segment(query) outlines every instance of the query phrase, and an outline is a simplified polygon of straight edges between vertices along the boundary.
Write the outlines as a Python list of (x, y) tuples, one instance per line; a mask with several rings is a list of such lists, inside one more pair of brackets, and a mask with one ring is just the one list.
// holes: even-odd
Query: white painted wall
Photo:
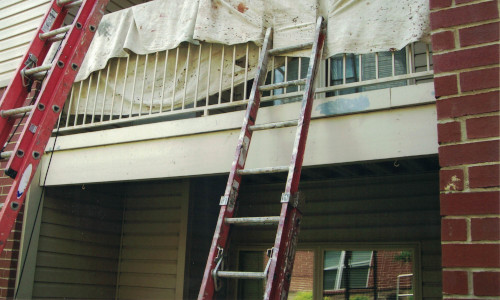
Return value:
[[(58, 138), (47, 179), (46, 185), (55, 185), (181, 177), (229, 172), (244, 112), (240, 111), (206, 117), (144, 125), (63, 136)], [(433, 97), (432, 83), (315, 100), (304, 165), (309, 166), (435, 154), (437, 150), (436, 112)], [(255, 132), (247, 162), (247, 168), (287, 165), (290, 159), (295, 127)], [(258, 123), (263, 123), (294, 119), (298, 116), (299, 102), (259, 110)], [(45, 155), (41, 164), (43, 175), (47, 170), (49, 155)], [(341, 113), (359, 110), (363, 113), (343, 115), (327, 115)], [(416, 106), (403, 105), (429, 103)], [(343, 107), (344, 103), (349, 103), (349, 107)], [(49, 149), (54, 144), (51, 139)]]

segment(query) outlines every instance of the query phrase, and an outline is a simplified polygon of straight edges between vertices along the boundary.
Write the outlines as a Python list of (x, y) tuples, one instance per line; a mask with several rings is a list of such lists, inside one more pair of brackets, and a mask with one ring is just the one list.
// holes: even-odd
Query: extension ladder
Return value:
[[(267, 30), (249, 101), (240, 134), (233, 163), (229, 176), (225, 192), (220, 201), (220, 211), (200, 290), (198, 299), (213, 299), (216, 292), (220, 287), (219, 280), (223, 278), (266, 280), (265, 287), (264, 299), (285, 299), (288, 295), (301, 215), (299, 204), (301, 200), (299, 196), (298, 189), (314, 95), (314, 81), (318, 65), (321, 58), (325, 35), (325, 26), (321, 16), (317, 21), (314, 42), (290, 47), (271, 49), (272, 39), (272, 32), (271, 27)], [(252, 226), (273, 225), (278, 225), (274, 247), (268, 251), (269, 260), (263, 272), (247, 272), (222, 270), (223, 262), (229, 242), (229, 234), (231, 227), (238, 225)], [(282, 206), (280, 216), (237, 218), (235, 214), (236, 202), (243, 175), (271, 173), (288, 171), (286, 187), (281, 199)], [(257, 169), (244, 169), (253, 131), (287, 127), (297, 126), (291, 161), (289, 166), (261, 168)], [(290, 86), (305, 84), (300, 114), (297, 120), (255, 125), (257, 114), (260, 104), (261, 92)], [(263, 85), (267, 72), (268, 57), (304, 49), (312, 47), (307, 77), (302, 79), (267, 85)]]
[[(108, 0), (53, 0), (51, 5), (38, 31), (13, 79), (4, 94), (0, 104), (0, 144), (2, 148), (1, 159), (9, 159), (5, 170), (6, 174), (14, 180), (0, 213), (0, 252), (2, 251), (26, 196), (25, 192), (33, 177), (75, 78), (105, 10)], [(28, 115), (13, 151), (3, 151), (9, 142), (15, 121)], [(53, 59), (53, 64), (43, 64), (53, 43), (61, 42), (58, 50)], [(79, 7), (78, 12), (72, 24), (64, 26), (63, 22), (72, 7)], [(41, 88), (35, 92), (35, 96), (29, 105), (25, 106), (33, 84), (41, 81)]]

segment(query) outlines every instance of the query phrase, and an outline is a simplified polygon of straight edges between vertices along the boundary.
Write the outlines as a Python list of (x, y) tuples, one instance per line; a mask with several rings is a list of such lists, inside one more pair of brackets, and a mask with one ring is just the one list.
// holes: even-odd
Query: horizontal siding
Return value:
[[(385, 243), (390, 244), (419, 242), (421, 246), (421, 266), (423, 293), (425, 299), (441, 298), (440, 229), (438, 174), (405, 175), (396, 177), (374, 177), (355, 179), (312, 182), (303, 182), (300, 189), (306, 203), (303, 209), (304, 216), (299, 237), (299, 247), (313, 244), (372, 243)], [(281, 194), (285, 185), (243, 185), (240, 194), (240, 216), (260, 216), (279, 215)], [(251, 244), (272, 244), (275, 237), (275, 230), (268, 227), (257, 228), (239, 227), (232, 232), (232, 242), (242, 245)]]
[(33, 290), (33, 298), (75, 298), (98, 299), (113, 298), (115, 294), (119, 252), (122, 217), (122, 205), (120, 200), (105, 194), (96, 194), (83, 190), (79, 187), (61, 187), (46, 190), (43, 209)]
[(218, 199), (224, 194), (224, 190), (227, 180), (227, 176), (216, 176), (208, 178), (194, 178), (190, 180), (190, 200), (189, 223), (188, 253), (187, 262), (189, 262), (189, 267), (186, 275), (187, 281), (185, 285), (187, 292), (185, 299), (197, 299), (209, 251), (212, 238), (216, 224), (219, 211)]
[[(118, 299), (173, 299), (182, 294), (183, 272), (178, 277), (179, 269), (184, 269), (184, 261), (179, 261), (180, 253), (186, 251), (182, 236), (185, 232), (182, 227), (186, 225), (187, 215), (188, 195), (182, 184), (163, 183), (143, 184), (130, 186), (125, 201), (125, 207), (118, 280), (117, 295)], [(182, 291), (177, 291), (180, 284)]]
[(12, 78), (14, 72), (18, 67), (22, 58), (27, 50), (36, 30), (40, 25), (45, 14), (50, 4), (51, 0), (39, 0), (21, 1), (3, 0), (0, 6), (0, 87), (5, 86), (9, 83)]
[[(7, 86), (10, 82), (15, 71), (19, 66), (22, 58), (26, 52), (33, 37), (50, 5), (51, 0), (2, 0), (0, 4), (0, 87)], [(107, 12), (111, 12), (146, 2), (148, 0), (129, 0), (125, 1), (115, 0), (108, 3)], [(69, 13), (74, 15), (74, 9)]]

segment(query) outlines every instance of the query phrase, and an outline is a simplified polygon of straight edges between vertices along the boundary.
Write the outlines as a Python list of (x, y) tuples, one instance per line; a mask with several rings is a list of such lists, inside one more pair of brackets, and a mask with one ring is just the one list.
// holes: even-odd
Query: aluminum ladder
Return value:
[[(198, 299), (214, 299), (216, 291), (220, 288), (219, 279), (224, 278), (266, 280), (266, 285), (263, 299), (285, 299), (288, 294), (300, 223), (302, 215), (299, 205), (301, 201), (298, 190), (314, 95), (314, 81), (321, 58), (325, 35), (325, 26), (322, 16), (317, 21), (314, 42), (290, 47), (271, 49), (273, 33), (271, 27), (267, 30), (250, 97), (237, 145), (236, 152), (229, 176), (225, 192), (220, 201), (220, 211), (207, 262), (199, 294)], [(229, 242), (230, 227), (239, 225), (250, 226), (257, 226), (278, 225), (274, 246), (268, 251), (269, 259), (264, 272), (247, 272), (222, 270), (224, 258)], [(281, 212), (279, 216), (239, 218), (235, 216), (236, 202), (243, 175), (273, 173), (275, 172), (288, 172), (286, 187), (281, 199)], [(251, 169), (244, 169), (253, 131), (296, 126), (297, 128), (290, 165), (286, 166)], [(297, 120), (255, 125), (257, 114), (260, 104), (261, 92), (292, 86), (305, 85), (300, 114)], [(263, 85), (268, 70), (267, 65), (269, 57), (313, 47), (306, 78), (275, 84)]]
[[(0, 101), (0, 144), (4, 150), (10, 140), (12, 130), (17, 120), (26, 116), (23, 129), (12, 151), (2, 151), (0, 157), (8, 160), (5, 173), (14, 180), (0, 213), (0, 252), (2, 251), (24, 201), (27, 189), (33, 177), (78, 71), (102, 17), (109, 0), (53, 0), (22, 62), (15, 75)], [(61, 42), (52, 64), (43, 64), (53, 43)], [(78, 7), (78, 12), (72, 24), (64, 26), (64, 22), (69, 10), (74, 7)], [(40, 89), (36, 91), (31, 103), (26, 103), (34, 83), (41, 83)]]

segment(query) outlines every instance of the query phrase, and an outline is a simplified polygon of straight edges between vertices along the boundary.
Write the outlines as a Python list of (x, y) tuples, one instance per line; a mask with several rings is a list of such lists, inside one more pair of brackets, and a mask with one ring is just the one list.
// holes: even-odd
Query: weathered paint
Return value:
[[(281, 219), (279, 224), (273, 249), (274, 250), (268, 273), (264, 297), (265, 300), (270, 299), (286, 299), (291, 281), (295, 251), (302, 213), (295, 206), (288, 202), (283, 202), (280, 217)], [(305, 88), (301, 108), (292, 154), (287, 181), (285, 189), (285, 193), (294, 198), (298, 190), (309, 128), (314, 98), (314, 82), (323, 51), (325, 36), (326, 25), (321, 17), (317, 20), (315, 36), (315, 44), (313, 45)]]
[[(30, 126), (25, 126), (14, 148), (13, 153), (25, 153), (25, 155), (11, 155), (6, 167), (6, 174), (16, 179), (10, 189), (4, 206), (0, 212), (0, 251), (4, 247), (18, 213), (24, 201), (25, 195), (17, 196), (20, 184), (24, 182), (15, 176), (19, 173), (23, 174), (26, 168), (32, 168), (36, 170), (49, 139), (60, 112), (59, 108), (63, 106), (77, 73), (77, 68), (73, 68), (72, 65), (80, 65), (95, 33), (92, 27), (96, 27), (103, 15), (103, 11), (109, 0), (96, 0), (84, 2), (80, 9), (74, 24), (82, 24), (79, 29), (76, 25), (70, 29), (61, 45), (60, 50), (54, 60), (58, 63), (53, 65), (48, 76), (44, 81), (39, 94), (34, 103), (35, 108), (25, 122)], [(25, 86), (25, 77), (15, 76), (4, 94), (0, 104), (0, 110), (7, 110), (23, 106), (29, 92)], [(32, 42), (23, 60), (28, 61), (29, 56), (33, 55), (42, 62), (53, 44), (51, 42), (36, 38)], [(48, 11), (42, 24), (46, 24), (51, 15), (52, 10), (57, 12), (57, 19), (49, 21), (53, 28), (58, 28), (62, 25), (69, 8), (59, 6), (56, 1), (52, 1), (51, 11)], [(0, 127), (2, 131), (0, 135), (0, 144), (4, 145), (14, 124), (12, 119), (0, 118)], [(21, 64), (18, 69), (17, 74), (21, 73), (25, 66)], [(38, 37), (43, 31), (43, 25), (38, 31)], [(34, 172), (28, 178), (27, 185), (32, 179)], [(17, 201), (13, 200), (17, 197)]]
[(360, 95), (355, 98), (340, 98), (328, 101), (317, 106), (316, 109), (321, 115), (328, 116), (334, 115), (351, 113), (364, 111), (370, 109), (370, 99), (365, 95)]
[(260, 93), (259, 88), (265, 80), (267, 71), (268, 53), (272, 43), (272, 30), (270, 27), (266, 33), (266, 37), (262, 48), (262, 52), (252, 88), (243, 123), (238, 140), (236, 151), (227, 183), (225, 193), (223, 197), (228, 199), (227, 204), (221, 205), (217, 224), (211, 246), (198, 297), (199, 300), (206, 299), (213, 299), (216, 291), (215, 280), (212, 274), (218, 263), (217, 254), (227, 248), (230, 230), (230, 225), (223, 220), (233, 217), (237, 205), (236, 201), (241, 184), (241, 176), (237, 171), (244, 169), (246, 161), (248, 150), (250, 146), (252, 135), (250, 128), (255, 122), (260, 104)]

